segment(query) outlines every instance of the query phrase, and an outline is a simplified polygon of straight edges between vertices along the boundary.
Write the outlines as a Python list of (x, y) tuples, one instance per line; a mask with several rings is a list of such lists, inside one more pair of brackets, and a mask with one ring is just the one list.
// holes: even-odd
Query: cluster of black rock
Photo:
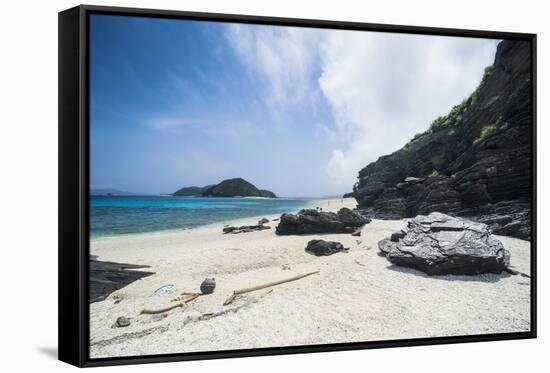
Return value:
[(370, 219), (348, 208), (342, 208), (336, 213), (318, 211), (314, 209), (304, 209), (295, 214), (283, 214), (276, 229), (276, 235), (282, 235), (309, 234), (336, 233), (354, 233), (361, 227), (366, 224), (370, 223)]
[(483, 273), (500, 273), (509, 266), (510, 255), (499, 240), (494, 237), (487, 225), (459, 218), (455, 218), (441, 213), (434, 212), (426, 216), (419, 216), (409, 221), (406, 230), (392, 234), (390, 238), (382, 240), (378, 244), (380, 250), (392, 264), (418, 269), (430, 275), (443, 275), (447, 274), (462, 275), (475, 275)]
[(383, 156), (360, 171), (353, 193), (363, 213), (374, 218), (387, 219), (409, 218), (437, 211), (486, 223), (495, 233), (530, 240), (531, 236), (532, 150), (531, 131), (533, 115), (532, 110), (531, 53), (530, 44), (522, 41), (504, 40), (498, 46), (494, 64), (487, 69), (484, 78), (475, 92), (464, 102), (454, 107), (446, 117), (438, 118), (426, 132), (418, 135), (401, 149), (389, 155)]
[(260, 231), (268, 229), (272, 229), (270, 228), (272, 227), (261, 224), (256, 224), (258, 225), (245, 225), (237, 227), (236, 226), (232, 226), (224, 227), (222, 230), (224, 234), (228, 234), (229, 233), (234, 234), (243, 233), (247, 233), (255, 231)]

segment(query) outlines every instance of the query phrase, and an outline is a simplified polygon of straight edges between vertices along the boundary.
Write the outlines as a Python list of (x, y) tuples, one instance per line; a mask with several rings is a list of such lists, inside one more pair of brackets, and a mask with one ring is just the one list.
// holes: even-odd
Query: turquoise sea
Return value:
[(275, 199), (227, 198), (214, 198), (155, 196), (92, 196), (90, 200), (90, 237), (112, 236), (126, 234), (140, 233), (179, 229), (187, 229), (213, 223), (258, 216), (280, 214), (286, 212), (294, 213), (303, 208), (314, 207), (314, 201), (306, 199), (279, 198)]

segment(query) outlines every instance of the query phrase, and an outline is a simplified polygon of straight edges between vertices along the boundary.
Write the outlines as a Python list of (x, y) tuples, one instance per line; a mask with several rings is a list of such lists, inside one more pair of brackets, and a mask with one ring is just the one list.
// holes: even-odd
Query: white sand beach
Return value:
[[(392, 266), (386, 258), (378, 255), (377, 242), (406, 225), (406, 220), (385, 221), (374, 220), (363, 228), (361, 237), (354, 237), (349, 234), (335, 234), (292, 236), (276, 236), (274, 228), (278, 222), (270, 221), (268, 230), (237, 234), (222, 234), (223, 223), (186, 230), (93, 239), (91, 243), (91, 255), (97, 255), (99, 260), (148, 265), (155, 274), (137, 281), (115, 292), (104, 300), (90, 305), (90, 357), (95, 358), (138, 355), (333, 343), (528, 331), (530, 327), (530, 278), (507, 273), (472, 276), (428, 276), (415, 270)], [(161, 308), (173, 304), (172, 300), (182, 292), (198, 292), (200, 283), (207, 277), (215, 277), (217, 285), (215, 292), (192, 301), (187, 309), (177, 308), (160, 315), (140, 315), (142, 308)], [(530, 275), (530, 243), (519, 239), (497, 236), (511, 254), (511, 264), (514, 269)], [(326, 257), (316, 257), (303, 251), (307, 242), (317, 237), (340, 242), (350, 249), (348, 253), (339, 253)], [(239, 296), (229, 305), (223, 306), (224, 300), (236, 289), (260, 284), (315, 270), (321, 273), (295, 281)], [(342, 207), (354, 207), (355, 199), (333, 199), (318, 202), (324, 211), (336, 211)], [(131, 324), (126, 327), (111, 327), (119, 316), (130, 317)], [(165, 284), (174, 284), (173, 292), (164, 294), (154, 294), (154, 290)], [(257, 224), (257, 218), (242, 220), (246, 224)]]

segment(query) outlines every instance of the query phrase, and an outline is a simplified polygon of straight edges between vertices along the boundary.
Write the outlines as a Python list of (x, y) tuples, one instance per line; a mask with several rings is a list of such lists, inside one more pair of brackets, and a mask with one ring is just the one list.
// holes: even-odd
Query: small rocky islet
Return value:
[(242, 178), (233, 178), (224, 180), (217, 184), (200, 187), (194, 186), (182, 188), (173, 193), (173, 196), (202, 197), (252, 197), (273, 198), (277, 198), (276, 194), (266, 189), (260, 189), (251, 183)]

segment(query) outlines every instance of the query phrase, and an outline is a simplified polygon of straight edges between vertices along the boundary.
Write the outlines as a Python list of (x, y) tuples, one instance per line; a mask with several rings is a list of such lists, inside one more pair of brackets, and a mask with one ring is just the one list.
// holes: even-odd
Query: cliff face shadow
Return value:
[(393, 264), (389, 264), (386, 268), (393, 271), (426, 278), (443, 281), (451, 281), (472, 282), (495, 283), (500, 281), (501, 279), (509, 277), (513, 275), (503, 271), (501, 274), (487, 273), (476, 275), (429, 275), (419, 270), (411, 268), (399, 266)]

